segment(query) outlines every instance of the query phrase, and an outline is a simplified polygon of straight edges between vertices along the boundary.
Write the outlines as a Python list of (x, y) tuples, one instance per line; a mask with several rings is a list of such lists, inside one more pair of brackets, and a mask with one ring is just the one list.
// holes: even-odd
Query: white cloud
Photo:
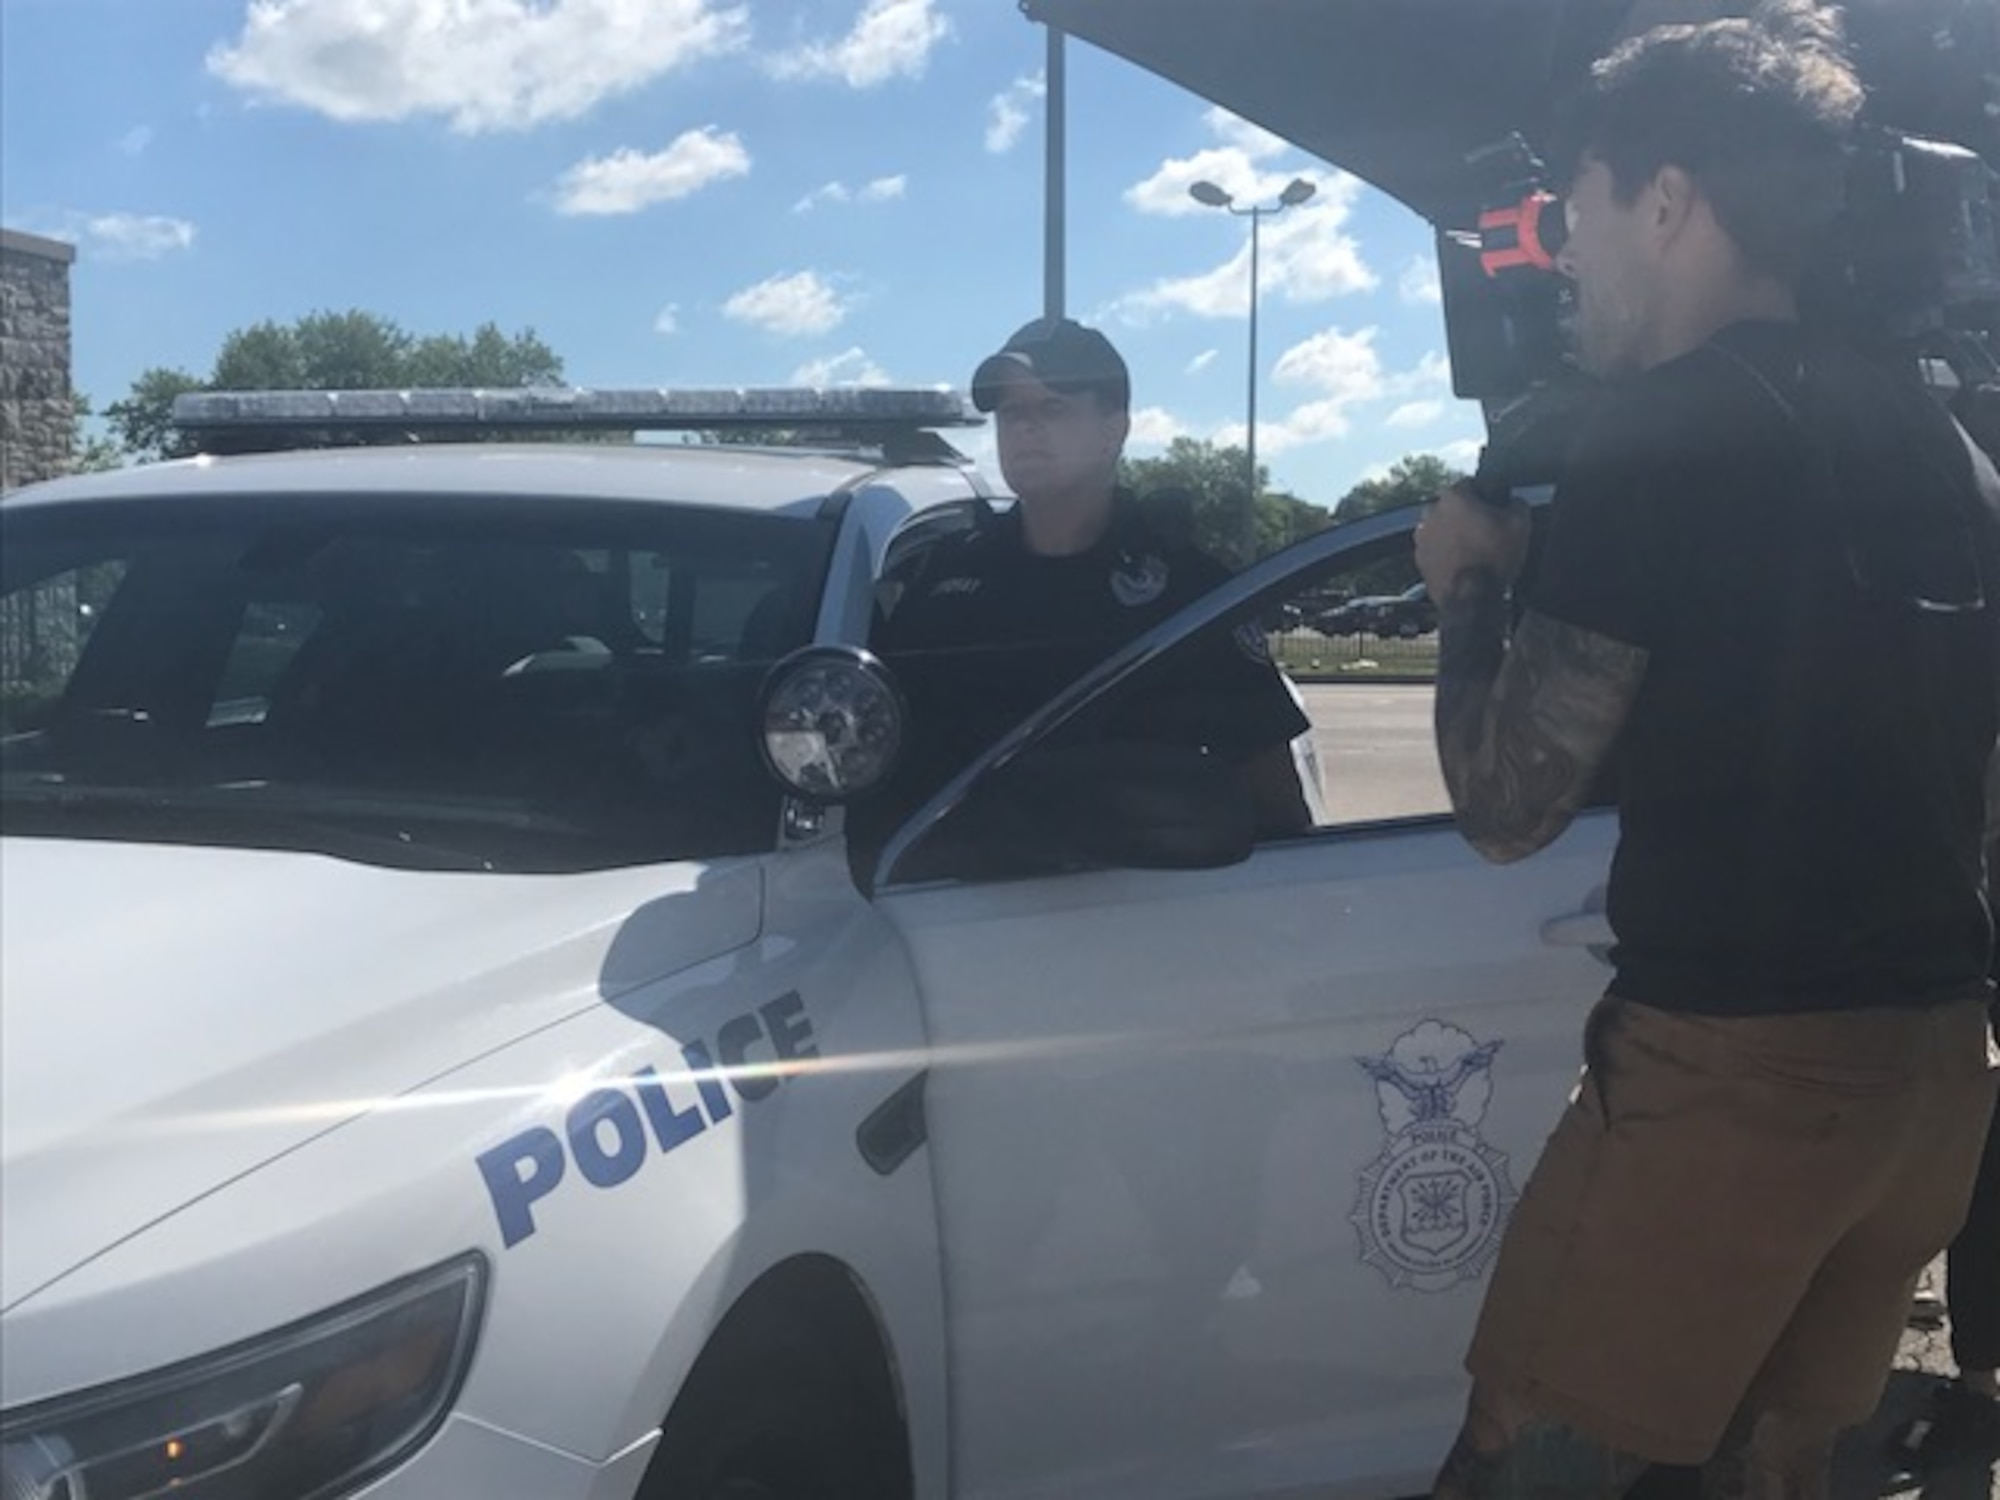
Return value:
[(725, 316), (783, 336), (825, 335), (844, 320), (849, 307), (816, 272), (810, 271), (775, 276), (735, 293), (724, 305)]
[(1414, 305), (1439, 304), (1442, 298), (1438, 267), (1434, 256), (1420, 255), (1415, 257), (1405, 266), (1398, 279), (1398, 294), (1403, 302)]
[(1218, 350), (1211, 348), (1195, 356), (1186, 366), (1184, 373), (1190, 375), (1197, 374), (1204, 370), (1215, 361), (1219, 354)]
[(1374, 343), (1378, 330), (1369, 326), (1350, 334), (1330, 327), (1282, 352), (1272, 371), (1277, 383), (1308, 385), (1348, 400), (1381, 394), (1382, 368)]
[(664, 306), (656, 316), (653, 325), (654, 331), (664, 336), (673, 336), (679, 332), (678, 305), (670, 303)]
[(1141, 212), (1170, 216), (1217, 212), (1212, 206), (1199, 203), (1189, 195), (1189, 188), (1198, 181), (1212, 182), (1242, 205), (1267, 205), (1273, 202), (1297, 173), (1259, 165), (1290, 150), (1287, 142), (1216, 106), (1205, 113), (1202, 121), (1222, 142), (1188, 157), (1166, 159), (1149, 178), (1125, 190), (1125, 201)]
[(1363, 262), (1356, 241), (1342, 230), (1359, 189), (1359, 180), (1343, 175), (1316, 199), (1267, 226), (1263, 236), (1265, 256), (1269, 266), (1267, 289), (1293, 302), (1309, 302), (1376, 288), (1380, 281), (1375, 272)]
[[(1315, 186), (1314, 196), (1299, 205), (1257, 220), (1261, 255), (1259, 295), (1309, 302), (1376, 287), (1378, 278), (1345, 228), (1361, 189), (1360, 180), (1339, 171), (1321, 174), (1308, 168), (1304, 178)], [(1291, 149), (1284, 140), (1222, 109), (1213, 107), (1203, 116), (1204, 124), (1222, 142), (1183, 158), (1170, 158), (1124, 193), (1125, 201), (1139, 212), (1161, 216), (1218, 215), (1220, 211), (1189, 196), (1195, 182), (1210, 182), (1244, 207), (1273, 209), (1296, 174), (1277, 160)], [(1165, 278), (1115, 301), (1113, 311), (1131, 321), (1144, 321), (1156, 313), (1179, 310), (1207, 317), (1247, 316), (1249, 301), (1249, 235), (1246, 231), (1236, 252), (1223, 264), (1195, 275)]]
[(794, 213), (809, 213), (822, 204), (851, 202), (851, 191), (840, 181), (830, 181), (799, 199), (791, 208)]
[(1390, 425), (1409, 427), (1444, 415), (1444, 403), (1425, 394), (1437, 389), (1445, 377), (1446, 363), (1436, 352), (1428, 352), (1407, 370), (1387, 371), (1375, 346), (1378, 329), (1369, 327), (1350, 332), (1331, 327), (1285, 350), (1271, 371), (1275, 384), (1306, 387), (1313, 395), (1280, 419), (1259, 422), (1259, 451), (1275, 454), (1302, 445), (1347, 435), (1352, 427), (1352, 409), (1377, 400), (1400, 399), (1405, 402), (1386, 418)]
[(793, 214), (809, 214), (821, 204), (841, 204), (852, 201), (855, 195), (849, 192), (847, 182), (824, 182), (792, 205)]
[(607, 157), (587, 159), (568, 169), (558, 182), (556, 208), (563, 215), (616, 215), (634, 213), (653, 204), (686, 197), (715, 182), (749, 173), (752, 158), (736, 135), (707, 127), (682, 133), (664, 150), (650, 154), (624, 148)]
[(1214, 106), (1203, 115), (1204, 124), (1229, 144), (1254, 157), (1263, 157), (1277, 154), (1287, 148), (1288, 143), (1278, 136), (1219, 106)]
[(1395, 394), (1419, 394), (1428, 391), (1450, 394), (1450, 368), (1448, 359), (1443, 353), (1433, 350), (1422, 355), (1416, 365), (1399, 377)]
[(819, 388), (845, 386), (882, 386), (890, 383), (887, 374), (867, 356), (864, 350), (857, 346), (835, 355), (807, 362), (794, 370), (789, 384)]
[(1476, 465), (1483, 447), (1483, 440), (1476, 438), (1467, 438), (1448, 443), (1436, 450), (1438, 456), (1453, 467), (1470, 472)]
[(191, 249), (198, 234), (195, 224), (167, 216), (115, 213), (98, 215), (67, 214), (60, 236), (78, 242), (82, 255), (107, 261), (135, 261), (154, 260)]
[(770, 60), (771, 71), (780, 78), (839, 78), (858, 90), (873, 87), (899, 76), (920, 77), (925, 72), (932, 49), (952, 32), (949, 21), (935, 10), (934, 0), (869, 0), (851, 31), (838, 42), (811, 44), (785, 52)]
[(516, 129), (579, 117), (606, 99), (628, 93), (680, 67), (741, 47), (748, 36), (747, 6), (718, 0), (337, 0), (252, 0), (239, 38), (208, 53), (208, 71), (256, 98), (296, 105), (342, 121), (394, 121), (420, 116), (441, 116), (462, 133)]
[(809, 212), (822, 204), (878, 203), (904, 198), (907, 187), (907, 175), (900, 174), (873, 179), (858, 189), (851, 189), (842, 181), (830, 181), (798, 200), (791, 209), (795, 213)]
[(1030, 122), (1032, 106), (1046, 96), (1045, 75), (1038, 73), (1018, 79), (1005, 90), (989, 100), (985, 147), (989, 153), (1004, 154), (1016, 144)]
[(1127, 189), (1123, 195), (1127, 203), (1141, 212), (1169, 217), (1217, 213), (1216, 209), (1192, 199), (1188, 189), (1199, 180), (1214, 183), (1242, 205), (1273, 203), (1294, 174), (1280, 171), (1265, 171), (1241, 147), (1209, 147), (1189, 157), (1166, 160), (1149, 178)]
[(116, 143), (116, 150), (125, 155), (135, 157), (143, 154), (151, 145), (155, 132), (151, 126), (141, 125), (129, 130), (119, 137)]
[[(1357, 243), (1344, 229), (1360, 187), (1358, 180), (1340, 173), (1328, 181), (1314, 199), (1265, 223), (1261, 230), (1260, 297), (1307, 303), (1375, 288), (1379, 277), (1364, 263)], [(1206, 272), (1179, 278), (1165, 278), (1119, 299), (1114, 308), (1129, 321), (1142, 321), (1159, 312), (1178, 310), (1205, 317), (1239, 317), (1248, 315), (1250, 249), (1247, 237), (1232, 258)]]
[(1383, 419), (1384, 425), (1391, 428), (1408, 429), (1431, 425), (1443, 415), (1446, 406), (1440, 400), (1419, 400), (1400, 404)]
[(1275, 455), (1306, 444), (1346, 437), (1352, 429), (1348, 402), (1331, 398), (1304, 403), (1279, 420), (1259, 422), (1259, 453)]
[(1136, 409), (1131, 414), (1130, 446), (1141, 448), (1165, 448), (1175, 437), (1185, 435), (1188, 429), (1166, 409), (1155, 406)]

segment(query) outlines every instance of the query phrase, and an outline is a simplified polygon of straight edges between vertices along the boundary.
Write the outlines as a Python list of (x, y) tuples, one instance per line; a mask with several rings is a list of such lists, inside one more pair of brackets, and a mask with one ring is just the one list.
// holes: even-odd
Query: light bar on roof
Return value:
[(951, 389), (877, 388), (750, 388), (543, 388), (191, 392), (174, 398), (172, 421), (188, 431), (266, 428), (416, 429), (587, 429), (637, 431), (737, 428), (834, 427), (844, 431), (969, 426), (983, 420)]

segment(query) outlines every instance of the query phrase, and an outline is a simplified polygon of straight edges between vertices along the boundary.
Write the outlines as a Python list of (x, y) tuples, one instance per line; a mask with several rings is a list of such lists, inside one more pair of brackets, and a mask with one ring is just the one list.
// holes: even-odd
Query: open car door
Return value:
[[(1408, 511), (1329, 531), (1255, 567), (1126, 649), (993, 750), (892, 841), (877, 881), (877, 905), (909, 947), (933, 1055), (926, 1102), (948, 1288), (955, 1490), (962, 1495), (1250, 1496), (1290, 1491), (1397, 1495), (1423, 1489), (1457, 1425), (1466, 1388), (1459, 1363), (1511, 1203), (1574, 1081), (1582, 1020), (1606, 979), (1599, 898), (1614, 834), (1610, 812), (1589, 812), (1551, 851), (1507, 869), (1486, 865), (1458, 836), (1437, 783), (1425, 682), (1305, 684), (1333, 812), (1314, 832), (1256, 846), (1199, 775), (1184, 781), (1145, 748), (1092, 741), (1100, 712), (1218, 632), (1261, 620), (1295, 621), (1336, 583), (1384, 592), (1383, 571), (1408, 567)], [(1428, 643), (1323, 634), (1296, 624), (1278, 644), (1372, 663)], [(1386, 759), (1408, 764), (1357, 802)]]

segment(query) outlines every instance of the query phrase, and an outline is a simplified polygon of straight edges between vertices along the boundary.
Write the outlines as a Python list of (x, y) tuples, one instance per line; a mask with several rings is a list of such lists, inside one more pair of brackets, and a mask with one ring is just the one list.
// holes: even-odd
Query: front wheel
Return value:
[(700, 1367), (669, 1419), (637, 1500), (904, 1500), (911, 1490), (903, 1434), (895, 1413), (867, 1399), (868, 1382), (849, 1377), (820, 1350), (796, 1344), (751, 1361), (729, 1360)]

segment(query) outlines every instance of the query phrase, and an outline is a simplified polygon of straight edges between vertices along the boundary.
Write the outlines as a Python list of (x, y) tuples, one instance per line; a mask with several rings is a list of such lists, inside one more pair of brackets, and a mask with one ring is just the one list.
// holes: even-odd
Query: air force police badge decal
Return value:
[(1516, 1196), (1504, 1154), (1485, 1143), (1478, 1130), (1492, 1092), (1491, 1065), (1501, 1041), (1482, 1043), (1455, 1026), (1430, 1019), (1398, 1038), (1386, 1055), (1356, 1059), (1375, 1082), (1380, 1114), (1388, 1138), (1381, 1154), (1362, 1172), (1351, 1220), (1357, 1230), (1363, 1260), (1381, 1270), (1393, 1287), (1435, 1292), (1482, 1275), (1497, 1254), (1501, 1233)]

